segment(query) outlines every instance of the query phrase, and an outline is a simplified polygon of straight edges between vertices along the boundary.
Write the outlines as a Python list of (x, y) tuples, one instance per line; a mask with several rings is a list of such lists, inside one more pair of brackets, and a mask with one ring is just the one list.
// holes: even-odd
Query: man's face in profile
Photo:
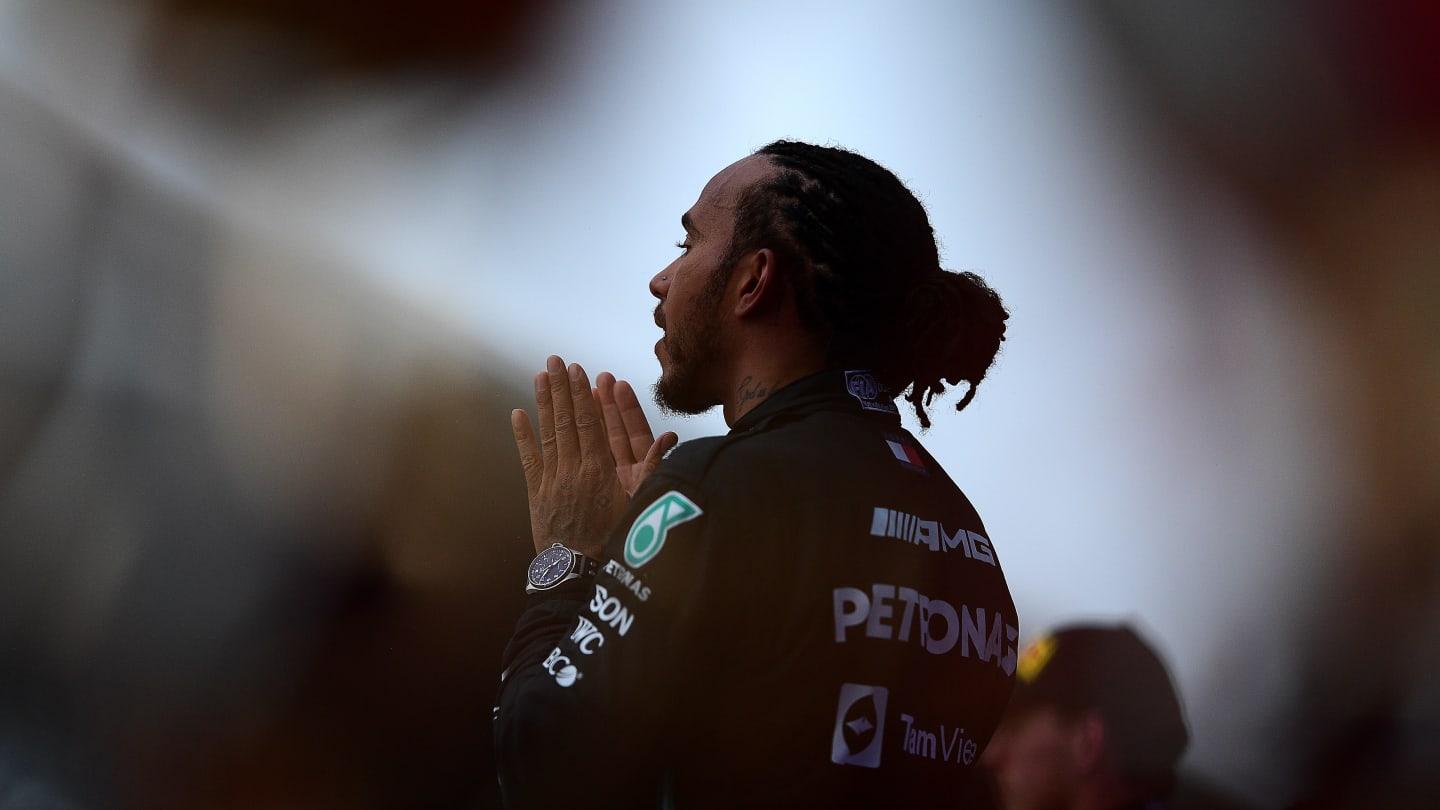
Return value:
[[(700, 414), (719, 403), (706, 393), (712, 375), (711, 367), (719, 354), (720, 304), (724, 275), (721, 268), (715, 267), (697, 293), (674, 301), (667, 316), (665, 302), (656, 305), (656, 322), (666, 331), (656, 346), (656, 353), (661, 365), (661, 376), (654, 386), (656, 401), (664, 411), (682, 414)], [(667, 269), (674, 270), (675, 262)]]
[(994, 778), (1001, 806), (1005, 810), (1050, 810), (1069, 806), (1082, 776), (1079, 741), (1074, 723), (1052, 707), (1036, 706), (1012, 711), (1006, 715), (980, 760)]
[(724, 298), (730, 267), (722, 266), (730, 251), (739, 194), (774, 170), (764, 158), (749, 157), (722, 170), (705, 186), (695, 204), (681, 217), (685, 235), (680, 245), (683, 253), (651, 281), (650, 290), (659, 300), (655, 310), (656, 324), (666, 331), (654, 349), (661, 366), (661, 377), (655, 385), (656, 401), (665, 411), (695, 415), (723, 402), (728, 393), (726, 381), (720, 378), (727, 351)]

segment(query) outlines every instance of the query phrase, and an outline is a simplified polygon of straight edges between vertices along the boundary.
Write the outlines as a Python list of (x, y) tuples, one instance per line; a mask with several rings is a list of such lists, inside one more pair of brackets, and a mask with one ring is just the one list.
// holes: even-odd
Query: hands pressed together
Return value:
[(635, 491), (679, 438), (669, 431), (655, 438), (632, 386), (605, 371), (598, 375), (593, 389), (583, 368), (552, 355), (534, 381), (538, 423), (538, 443), (528, 413), (520, 408), (512, 412), (511, 421), (527, 485), (533, 540), (537, 552), (558, 542), (599, 560), (608, 534), (620, 518)]

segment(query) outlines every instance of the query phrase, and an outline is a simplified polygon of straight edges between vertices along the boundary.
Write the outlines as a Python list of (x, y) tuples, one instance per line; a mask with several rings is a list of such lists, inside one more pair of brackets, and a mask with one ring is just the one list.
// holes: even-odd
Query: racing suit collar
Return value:
[[(775, 419), (786, 414), (828, 409), (855, 411), (870, 411), (873, 415), (887, 418), (895, 424), (899, 423), (898, 410), (894, 407), (893, 400), (876, 382), (872, 373), (862, 370), (824, 370), (798, 379), (780, 388), (740, 418), (729, 431), (730, 435), (752, 431), (763, 427)], [(871, 388), (870, 396), (864, 396), (866, 386)]]

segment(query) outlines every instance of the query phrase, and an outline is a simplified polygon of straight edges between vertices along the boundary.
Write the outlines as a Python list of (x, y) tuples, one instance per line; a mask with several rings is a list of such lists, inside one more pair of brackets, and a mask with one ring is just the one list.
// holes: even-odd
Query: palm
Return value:
[(556, 541), (594, 558), (602, 554), (605, 540), (640, 484), (676, 440), (673, 433), (663, 434), (659, 440), (652, 440), (648, 424), (631, 387), (606, 374), (600, 375), (598, 387), (592, 388), (581, 366), (566, 367), (562, 359), (552, 355), (535, 379), (538, 432), (524, 409), (513, 410), (510, 420), (525, 477), (531, 517), (532, 539), (537, 552)]

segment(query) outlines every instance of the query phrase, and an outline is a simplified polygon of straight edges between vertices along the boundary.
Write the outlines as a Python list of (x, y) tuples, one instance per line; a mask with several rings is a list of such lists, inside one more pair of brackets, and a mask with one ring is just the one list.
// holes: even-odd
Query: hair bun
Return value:
[(1009, 316), (998, 296), (981, 277), (972, 272), (954, 272), (938, 269), (912, 289), (907, 302), (910, 312), (912, 350), (916, 365), (914, 383), (906, 398), (916, 406), (923, 427), (929, 427), (920, 405), (928, 405), (936, 394), (943, 393), (946, 383), (953, 385), (968, 381), (969, 389), (955, 408), (961, 411), (973, 398), (976, 387), (990, 368), (1004, 338), (1005, 322)]

